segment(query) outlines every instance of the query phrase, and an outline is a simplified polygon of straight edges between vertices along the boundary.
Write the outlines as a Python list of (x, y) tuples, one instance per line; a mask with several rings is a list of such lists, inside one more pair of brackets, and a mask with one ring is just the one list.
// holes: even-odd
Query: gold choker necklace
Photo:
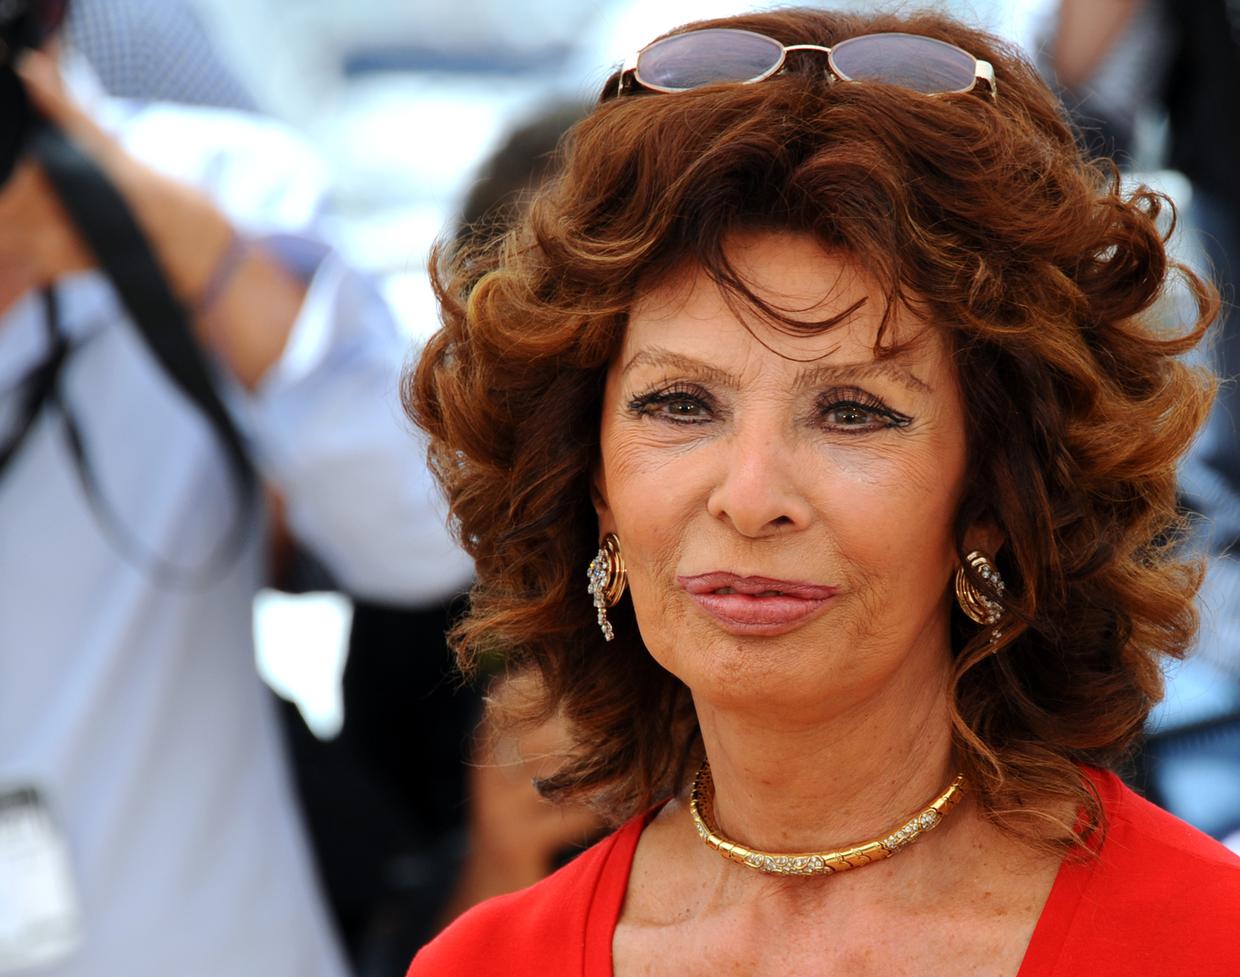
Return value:
[(721, 836), (714, 821), (714, 785), (708, 761), (704, 761), (697, 772), (689, 799), (689, 809), (698, 834), (705, 843), (724, 857), (755, 870), (769, 874), (787, 876), (811, 876), (835, 874), (888, 858), (917, 840), (921, 835), (937, 826), (945, 814), (960, 801), (964, 785), (963, 774), (959, 775), (932, 801), (893, 830), (878, 839), (838, 850), (789, 854), (771, 853), (748, 848)]

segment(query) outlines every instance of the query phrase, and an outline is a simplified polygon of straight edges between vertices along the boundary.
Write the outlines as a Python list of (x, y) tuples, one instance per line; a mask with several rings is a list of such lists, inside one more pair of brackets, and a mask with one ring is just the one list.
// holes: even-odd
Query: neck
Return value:
[(956, 773), (951, 761), (951, 733), (945, 675), (900, 677), (874, 695), (839, 710), (801, 719), (775, 714), (762, 715), (715, 708), (703, 701), (696, 704), (715, 789), (714, 820), (722, 834), (747, 846), (774, 852), (814, 851), (845, 846), (882, 835), (939, 794)]

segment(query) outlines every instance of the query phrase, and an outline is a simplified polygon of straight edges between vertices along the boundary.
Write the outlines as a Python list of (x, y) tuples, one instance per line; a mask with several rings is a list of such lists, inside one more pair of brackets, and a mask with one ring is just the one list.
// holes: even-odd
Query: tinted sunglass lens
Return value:
[(833, 48), (830, 58), (832, 68), (843, 80), (880, 82), (898, 85), (925, 94), (957, 92), (970, 90), (975, 83), (976, 61), (971, 55), (953, 45), (927, 37), (896, 33), (864, 35), (841, 42)]
[(705, 29), (671, 36), (653, 44), (640, 53), (637, 61), (636, 78), (642, 85), (661, 90), (679, 91), (716, 83), (737, 83), (759, 79), (775, 69), (781, 62), (783, 52), (780, 44), (765, 36), (747, 31), (730, 29)]

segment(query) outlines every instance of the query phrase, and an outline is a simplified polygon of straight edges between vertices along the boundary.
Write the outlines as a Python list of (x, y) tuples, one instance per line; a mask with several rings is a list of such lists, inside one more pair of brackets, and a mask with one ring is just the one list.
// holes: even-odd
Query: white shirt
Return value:
[[(251, 600), (266, 578), (266, 552), (261, 519), (239, 560), (207, 587), (170, 589), (124, 556), (90, 507), (71, 463), (58, 415), (45, 410), (0, 484), (0, 788), (34, 785), (45, 794), (66, 838), (82, 909), (82, 943), (67, 960), (37, 973), (81, 977), (230, 977), (337, 977), (344, 969), (319, 894), (268, 694), (254, 671)], [(450, 542), (418, 441), (399, 412), (397, 376), (409, 351), (371, 285), (329, 253), (318, 265), (286, 350), (253, 395), (227, 390), (262, 473), (285, 494), (289, 527), (356, 595), (403, 602), (434, 602), (458, 590), (470, 576), (469, 560)], [(108, 499), (142, 547), (181, 564), (195, 564), (226, 532), (236, 504), (226, 463), (210, 429), (156, 366), (105, 280), (91, 272), (60, 283), (63, 332), (78, 343), (61, 380)], [(208, 192), (242, 228), (259, 237), (290, 231), (304, 236), (270, 239), (292, 265), (317, 256), (309, 234), (322, 199), (322, 172), (291, 135), (253, 117), (203, 110), (108, 103), (95, 109), (137, 157)], [(42, 302), (28, 295), (0, 323), (0, 441), (12, 423), (14, 386), (43, 355)]]

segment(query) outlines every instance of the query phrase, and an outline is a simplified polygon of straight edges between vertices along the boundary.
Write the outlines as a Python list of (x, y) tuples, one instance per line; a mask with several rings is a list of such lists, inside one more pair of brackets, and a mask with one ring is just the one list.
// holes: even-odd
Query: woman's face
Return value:
[(940, 690), (948, 665), (948, 585), (956, 564), (951, 529), (962, 487), (967, 445), (960, 393), (943, 333), (902, 311), (890, 336), (909, 348), (892, 358), (875, 359), (874, 346), (884, 302), (854, 265), (826, 253), (812, 238), (783, 232), (738, 236), (730, 242), (729, 257), (758, 295), (798, 318), (822, 320), (866, 299), (845, 322), (817, 335), (789, 336), (771, 329), (738, 304), (735, 312), (701, 269), (687, 268), (642, 292), (633, 306), (623, 346), (607, 375), (601, 430), (601, 461), (595, 481), (600, 530), (619, 535), (642, 639), (655, 658), (701, 698), (748, 708), (775, 707), (787, 715), (844, 707), (895, 688)]

